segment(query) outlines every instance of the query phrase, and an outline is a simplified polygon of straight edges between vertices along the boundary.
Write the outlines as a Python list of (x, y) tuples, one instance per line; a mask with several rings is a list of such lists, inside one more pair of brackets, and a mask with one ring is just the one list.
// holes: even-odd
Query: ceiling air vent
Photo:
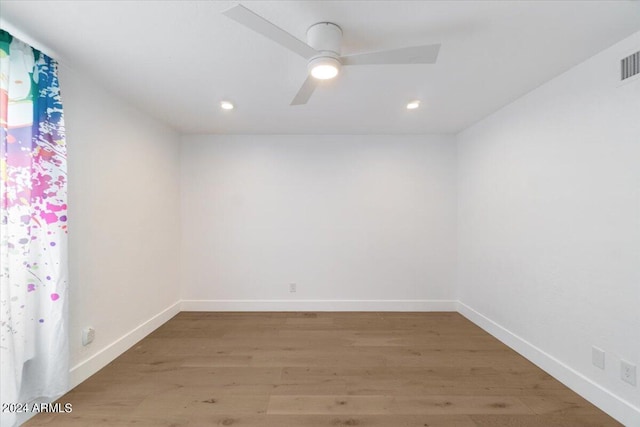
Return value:
[(621, 60), (621, 81), (625, 80), (636, 75), (640, 74), (640, 51), (639, 51), (626, 57)]

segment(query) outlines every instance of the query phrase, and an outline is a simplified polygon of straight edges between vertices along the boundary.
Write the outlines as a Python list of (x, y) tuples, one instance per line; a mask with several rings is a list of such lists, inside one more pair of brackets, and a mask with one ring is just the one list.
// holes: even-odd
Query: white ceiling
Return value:
[[(86, 73), (133, 104), (184, 133), (346, 134), (361, 133), (455, 133), (591, 56), (640, 29), (640, 1), (241, 1), (244, 5), (304, 41), (307, 27), (319, 21), (333, 21), (344, 29), (343, 54), (442, 42), (440, 56), (436, 65), (400, 65), (348, 67), (326, 87), (317, 90), (307, 105), (290, 107), (290, 101), (306, 77), (306, 60), (219, 14), (237, 2), (218, 1), (1, 1), (1, 18), (57, 52), (66, 65)], [(413, 98), (422, 99), (422, 108), (407, 112), (403, 106)], [(230, 112), (219, 110), (220, 99), (231, 99), (237, 107)]]

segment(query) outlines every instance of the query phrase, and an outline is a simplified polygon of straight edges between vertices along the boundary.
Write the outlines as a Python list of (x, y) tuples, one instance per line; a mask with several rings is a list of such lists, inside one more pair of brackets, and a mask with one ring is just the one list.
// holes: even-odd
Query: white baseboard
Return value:
[(453, 300), (295, 300), (182, 300), (181, 311), (188, 311), (397, 311), (401, 312), (422, 311), (457, 311), (457, 301)]
[(101, 369), (156, 329), (180, 312), (180, 302), (178, 301), (148, 320), (144, 322), (98, 352), (74, 366), (70, 370), (70, 388), (73, 388)]
[(620, 398), (567, 365), (490, 319), (458, 300), (457, 311), (465, 317), (542, 369), (571, 389), (628, 427), (640, 427), (640, 408)]

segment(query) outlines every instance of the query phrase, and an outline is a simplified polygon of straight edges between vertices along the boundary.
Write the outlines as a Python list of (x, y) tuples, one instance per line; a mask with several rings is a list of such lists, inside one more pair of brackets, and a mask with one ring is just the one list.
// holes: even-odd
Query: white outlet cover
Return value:
[(289, 286), (289, 292), (294, 293), (297, 291), (297, 287), (295, 283), (290, 283)]
[(87, 327), (83, 329), (82, 334), (82, 343), (85, 347), (86, 346), (92, 342), (94, 342), (93, 341), (95, 337), (95, 329), (91, 327)]
[(605, 354), (604, 350), (594, 346), (593, 348), (592, 346), (592, 364), (597, 367), (601, 369), (605, 369)]
[(626, 382), (634, 386), (636, 385), (636, 366), (628, 362), (621, 360), (621, 379)]

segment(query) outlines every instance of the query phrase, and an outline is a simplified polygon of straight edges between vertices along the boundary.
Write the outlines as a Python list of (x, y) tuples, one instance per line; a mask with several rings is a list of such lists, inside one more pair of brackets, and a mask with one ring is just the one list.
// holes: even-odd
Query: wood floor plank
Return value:
[(569, 416), (567, 415), (586, 415), (599, 414), (601, 411), (592, 404), (579, 396), (572, 393), (568, 393), (560, 396), (549, 396), (545, 395), (539, 396), (526, 396), (522, 397), (523, 402), (537, 414)]
[(47, 423), (41, 422), (31, 422), (29, 426), (39, 426), (62, 425), (73, 427), (85, 427), (90, 426), (107, 427), (124, 427), (128, 426), (143, 427), (201, 427), (222, 426), (245, 427), (351, 427), (356, 426), (383, 427), (478, 427), (469, 416), (459, 415), (423, 415), (419, 416), (405, 415), (297, 415), (262, 415), (256, 416), (240, 414), (232, 414), (226, 415), (220, 414), (204, 415), (200, 414), (180, 417), (176, 416), (147, 416), (143, 417), (112, 415), (106, 416), (89, 416), (81, 417), (72, 415), (65, 416), (65, 424), (60, 424), (60, 419), (54, 418)]
[[(394, 367), (310, 368), (288, 367), (283, 369), (282, 381), (291, 384), (314, 384), (318, 385), (338, 382), (346, 388), (347, 395), (467, 395), (556, 396), (573, 395), (564, 386), (551, 378), (523, 383), (511, 376), (503, 377), (501, 372), (493, 368), (466, 368), (444, 367), (425, 369), (413, 367)], [(287, 388), (280, 387), (274, 390), (272, 394), (295, 394), (286, 392)]]
[(60, 403), (73, 403), (73, 413), (41, 414), (28, 421), (27, 426), (184, 426), (303, 427), (307, 426), (438, 427), (577, 427), (616, 426), (620, 424), (512, 350), (457, 313), (331, 313), (327, 312), (225, 313), (183, 312), (142, 340), (99, 372), (59, 399)]
[(458, 414), (534, 414), (519, 398), (507, 396), (384, 396), (380, 395), (360, 396), (345, 395), (343, 396), (271, 396), (267, 412), (269, 414), (413, 414), (447, 415)]
[(222, 414), (228, 413), (239, 414), (265, 414), (268, 406), (269, 394), (236, 394), (232, 395), (225, 393), (223, 389), (212, 389), (208, 387), (185, 387), (161, 393), (156, 393), (147, 397), (134, 408), (131, 415), (139, 417), (152, 416), (160, 410), (178, 416), (186, 416)]
[(592, 427), (615, 426), (623, 426), (604, 414), (600, 413), (601, 414), (579, 415), (574, 415), (570, 417), (554, 415), (524, 415), (520, 414), (516, 415), (471, 415), (470, 418), (477, 427)]

